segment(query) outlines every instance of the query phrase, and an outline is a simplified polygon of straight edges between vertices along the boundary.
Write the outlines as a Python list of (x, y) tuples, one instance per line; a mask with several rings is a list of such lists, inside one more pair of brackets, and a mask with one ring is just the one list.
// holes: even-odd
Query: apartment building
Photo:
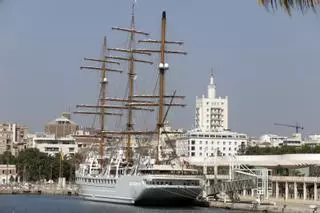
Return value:
[(0, 185), (3, 184), (8, 184), (15, 181), (17, 176), (16, 167), (15, 165), (10, 165), (0, 164)]
[(16, 155), (20, 152), (18, 151), (24, 150), (27, 146), (27, 141), (28, 129), (26, 126), (14, 123), (0, 123), (0, 154), (5, 153), (3, 152), (9, 151), (12, 155)]

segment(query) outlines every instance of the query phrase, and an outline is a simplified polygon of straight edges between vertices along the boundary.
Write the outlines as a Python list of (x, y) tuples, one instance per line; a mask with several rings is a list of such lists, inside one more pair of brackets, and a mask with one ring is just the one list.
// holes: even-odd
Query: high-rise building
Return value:
[(208, 86), (207, 98), (203, 94), (201, 98), (196, 97), (195, 123), (195, 128), (198, 129), (215, 131), (216, 130), (224, 130), (228, 129), (228, 97), (216, 97), (216, 86), (213, 73), (212, 71), (210, 78), (210, 83)]

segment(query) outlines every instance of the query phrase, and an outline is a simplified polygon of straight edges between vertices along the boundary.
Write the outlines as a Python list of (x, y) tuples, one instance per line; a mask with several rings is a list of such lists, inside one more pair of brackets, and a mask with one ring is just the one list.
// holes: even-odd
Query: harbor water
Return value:
[(125, 205), (121, 205), (105, 203), (86, 201), (79, 198), (73, 197), (50, 196), (24, 195), (0, 195), (0, 212), (3, 213), (61, 213), (172, 213), (232, 213), (243, 213), (245, 212), (222, 209), (211, 208), (195, 207), (185, 207), (169, 208), (147, 207), (140, 207)]

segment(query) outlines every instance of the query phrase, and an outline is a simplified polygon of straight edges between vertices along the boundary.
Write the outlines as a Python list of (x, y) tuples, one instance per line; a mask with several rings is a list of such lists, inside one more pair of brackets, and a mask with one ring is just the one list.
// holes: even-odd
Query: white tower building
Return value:
[(214, 131), (219, 130), (223, 130), (228, 129), (228, 97), (221, 98), (223, 97), (216, 97), (216, 86), (214, 78), (213, 70), (210, 77), (210, 83), (208, 86), (208, 93), (206, 98), (203, 94), (201, 98), (196, 97), (196, 101), (195, 122), (195, 128), (198, 129)]
[(214, 79), (213, 71), (210, 77), (210, 82), (208, 86), (208, 93), (206, 98), (204, 95), (200, 98), (196, 98), (195, 127), (195, 129), (189, 131), (178, 140), (177, 141), (177, 154), (180, 156), (187, 156), (190, 158), (200, 158), (212, 156), (231, 156), (236, 155), (243, 150), (244, 150), (248, 142), (248, 136), (245, 134), (230, 131), (228, 127), (228, 100), (227, 96), (223, 98), (216, 96), (216, 85)]

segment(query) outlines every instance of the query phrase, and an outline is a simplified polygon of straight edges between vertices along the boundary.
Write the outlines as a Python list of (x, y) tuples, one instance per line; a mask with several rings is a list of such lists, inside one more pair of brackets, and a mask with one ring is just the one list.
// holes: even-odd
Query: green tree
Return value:
[(56, 154), (55, 156), (49, 156), (45, 153), (41, 153), (38, 149), (30, 148), (20, 152), (18, 157), (12, 156), (10, 152), (6, 152), (0, 155), (0, 164), (15, 164), (17, 168), (17, 173), (22, 179), (20, 180), (33, 181), (38, 181), (44, 179), (48, 180), (51, 179), (56, 181), (59, 177), (60, 173), (60, 164), (62, 169), (62, 176), (68, 180), (74, 180), (75, 174), (75, 170), (79, 164), (83, 161), (85, 155), (78, 153), (72, 156), (65, 156), (62, 161), (60, 154)]
[(16, 160), (15, 156), (12, 155), (11, 152), (7, 151), (5, 152), (1, 155), (0, 156), (0, 164), (16, 164)]
[(73, 155), (70, 159), (71, 161), (70, 162), (76, 167), (78, 167), (80, 163), (81, 163), (83, 162), (85, 158), (85, 154), (83, 153), (77, 152), (79, 153), (75, 153), (75, 155)]
[(41, 153), (38, 149), (31, 148), (33, 149), (27, 149), (19, 153), (19, 155), (17, 159), (17, 170), (19, 171), (19, 175), (22, 176), (26, 176), (26, 180), (29, 181), (35, 181), (39, 180), (39, 172), (41, 175), (41, 168), (45, 168), (44, 167), (48, 158), (48, 157), (45, 153)]
[(243, 153), (246, 155), (272, 155), (289, 154), (308, 153), (320, 153), (320, 145), (304, 145), (300, 146), (290, 146), (270, 147), (265, 147), (251, 146), (247, 147), (245, 152)]
[(60, 170), (60, 162), (62, 166), (62, 176), (69, 180), (69, 179), (74, 180), (76, 166), (83, 161), (84, 155), (80, 154), (77, 154), (68, 158), (64, 157), (64, 160), (61, 161), (60, 153), (54, 156), (49, 156), (45, 153), (43, 153), (36, 149), (31, 148), (20, 152), (18, 157), (12, 156), (10, 152), (5, 152), (0, 155), (0, 164), (15, 164), (17, 168), (17, 174), (23, 179), (27, 181), (38, 181), (43, 179), (50, 180), (48, 179), (56, 180), (59, 178)]
[(49, 156), (45, 153), (41, 153), (38, 149), (31, 149), (27, 149), (19, 153), (19, 155), (16, 161), (17, 163), (17, 167), (18, 173), (21, 177), (25, 176), (26, 181), (38, 181), (42, 179), (46, 179), (47, 180), (51, 179), (56, 180), (59, 178), (60, 170), (60, 163), (61, 163), (63, 175), (68, 181), (70, 177), (74, 177), (74, 169), (75, 167), (73, 163), (72, 159), (61, 160), (60, 154), (56, 154), (55, 156)]
[(303, 13), (310, 9), (314, 11), (316, 11), (320, 6), (320, 0), (258, 0), (258, 3), (262, 6), (269, 10), (276, 11), (274, 10), (284, 9), (290, 16), (292, 12), (294, 10), (302, 11), (301, 12)]

